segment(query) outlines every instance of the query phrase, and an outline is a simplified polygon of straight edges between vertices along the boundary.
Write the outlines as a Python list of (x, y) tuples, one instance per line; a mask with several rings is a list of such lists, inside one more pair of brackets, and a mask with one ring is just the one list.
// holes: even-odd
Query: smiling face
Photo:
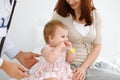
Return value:
[(81, 4), (81, 0), (66, 0), (66, 2), (70, 5), (73, 10), (78, 9), (79, 9)]
[(54, 36), (49, 35), (49, 41), (52, 46), (55, 46), (62, 42), (64, 42), (68, 40), (68, 30), (63, 28), (59, 26), (57, 26)]

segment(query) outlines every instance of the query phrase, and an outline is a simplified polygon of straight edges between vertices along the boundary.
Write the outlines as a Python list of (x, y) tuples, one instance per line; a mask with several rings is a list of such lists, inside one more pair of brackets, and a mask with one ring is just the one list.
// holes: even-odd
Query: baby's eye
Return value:
[(65, 36), (62, 36), (62, 38), (65, 38)]

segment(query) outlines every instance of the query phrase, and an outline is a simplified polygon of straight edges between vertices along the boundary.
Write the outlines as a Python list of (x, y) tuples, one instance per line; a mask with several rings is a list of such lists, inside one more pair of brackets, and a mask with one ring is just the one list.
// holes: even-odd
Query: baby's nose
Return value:
[(65, 38), (65, 41), (68, 41), (68, 38)]

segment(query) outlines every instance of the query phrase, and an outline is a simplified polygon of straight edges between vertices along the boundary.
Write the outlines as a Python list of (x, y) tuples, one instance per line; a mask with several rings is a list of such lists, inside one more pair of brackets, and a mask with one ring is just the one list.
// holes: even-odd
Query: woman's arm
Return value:
[(93, 23), (96, 30), (96, 39), (94, 41), (93, 45), (93, 49), (88, 55), (84, 62), (81, 64), (80, 68), (78, 68), (74, 69), (73, 73), (74, 71), (74, 78), (77, 79), (75, 78), (79, 79), (84, 80), (86, 75), (86, 71), (89, 66), (95, 61), (98, 56), (99, 56), (102, 44), (101, 28), (102, 26), (102, 19), (99, 13), (95, 10), (94, 12), (93, 10), (93, 16), (95, 17), (93, 17), (95, 21), (93, 22), (95, 23)]
[(100, 53), (102, 42), (102, 32), (101, 34), (102, 30), (101, 32), (102, 28), (102, 18), (97, 10), (95, 10), (94, 12), (93, 10), (94, 18), (95, 22), (94, 23), (92, 23), (96, 25), (94, 26), (96, 30), (96, 38), (93, 44), (93, 49), (89, 54), (84, 62), (81, 66), (82, 68), (87, 69), (96, 59)]
[(101, 44), (94, 44), (93, 49), (91, 52), (90, 54), (89, 52), (89, 54), (85, 60), (81, 65), (79, 68), (75, 68), (73, 71), (74, 75), (73, 74), (73, 78), (78, 79), (84, 80), (86, 75), (86, 71), (89, 66), (95, 61), (99, 54), (101, 49)]
[(86, 71), (87, 69), (96, 59), (99, 55), (101, 48), (101, 44), (94, 44), (93, 46), (93, 50), (92, 50), (90, 54), (89, 52), (89, 54), (84, 62), (80, 67), (85, 69)]

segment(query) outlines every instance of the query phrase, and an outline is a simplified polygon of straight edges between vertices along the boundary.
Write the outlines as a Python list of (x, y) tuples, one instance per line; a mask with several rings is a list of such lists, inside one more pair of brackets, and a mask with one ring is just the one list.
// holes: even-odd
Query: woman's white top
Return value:
[(83, 26), (86, 24), (81, 24), (74, 21), (73, 22), (74, 26), (79, 33), (83, 35), (81, 36), (86, 36), (88, 34), (89, 30), (89, 27), (91, 26)]

